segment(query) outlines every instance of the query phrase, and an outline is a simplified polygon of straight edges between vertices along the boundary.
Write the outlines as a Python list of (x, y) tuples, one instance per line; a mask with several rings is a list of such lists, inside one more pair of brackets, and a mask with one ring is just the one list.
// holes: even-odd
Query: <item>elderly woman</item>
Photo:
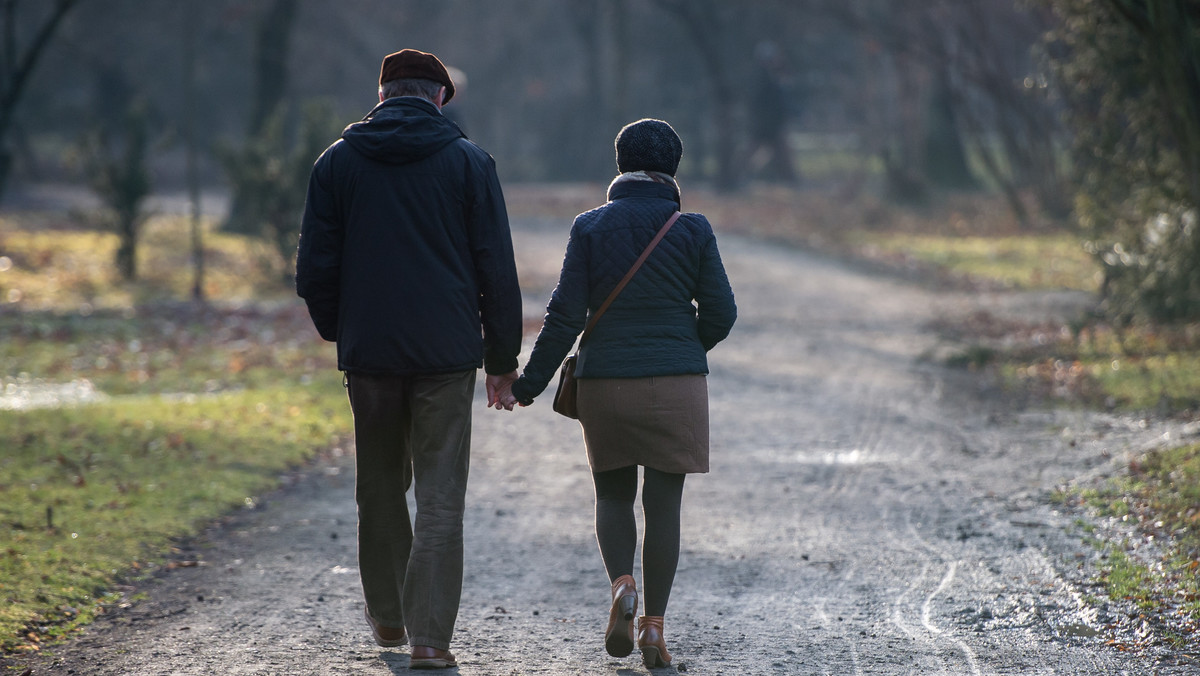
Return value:
[[(637, 589), (632, 575), (637, 538), (634, 510), (639, 466), (644, 468), (642, 490), (645, 531), (642, 543), (644, 614), (638, 620), (636, 641), (648, 669), (671, 665), (663, 634), (663, 619), (678, 563), (680, 536), (680, 509), (685, 475), (709, 471), (709, 438), (706, 352), (727, 336), (736, 318), (736, 306), (711, 225), (702, 214), (681, 214), (599, 321), (580, 348), (577, 366), (579, 416), (596, 493), (595, 522), (597, 541), (611, 583), (612, 603), (604, 644), (608, 653), (621, 658), (633, 652)], [(558, 284), (549, 302), (541, 331), (522, 375), (500, 399), (505, 408), (529, 404), (544, 391), (585, 326), (661, 228), (680, 209), (680, 190), (674, 177), (682, 155), (682, 142), (669, 123), (645, 118), (622, 128), (615, 140), (618, 175), (608, 189), (608, 203), (575, 217)]]

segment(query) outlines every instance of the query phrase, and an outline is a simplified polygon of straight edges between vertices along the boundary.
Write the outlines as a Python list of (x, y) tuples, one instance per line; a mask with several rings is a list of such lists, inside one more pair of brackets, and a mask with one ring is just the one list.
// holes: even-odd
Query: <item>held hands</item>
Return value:
[(502, 393), (496, 407), (498, 410), (502, 407), (506, 410), (511, 411), (519, 404), (518, 400), (511, 394), (511, 386), (503, 393)]
[(518, 379), (518, 374), (515, 370), (507, 374), (499, 375), (487, 375), (485, 381), (489, 408), (493, 407), (499, 410), (512, 411), (518, 402), (511, 392), (512, 384)]

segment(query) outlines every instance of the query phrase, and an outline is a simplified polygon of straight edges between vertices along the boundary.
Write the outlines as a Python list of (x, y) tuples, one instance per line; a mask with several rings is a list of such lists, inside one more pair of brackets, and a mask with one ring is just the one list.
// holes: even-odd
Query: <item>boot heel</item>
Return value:
[(654, 646), (643, 646), (641, 650), (644, 666), (648, 669), (662, 668), (670, 665), (661, 659), (660, 652), (658, 648)]
[(632, 620), (636, 612), (637, 602), (637, 597), (633, 595), (627, 595), (620, 598), (618, 602), (618, 609), (622, 618), (626, 620)]
[(614, 580), (612, 586), (612, 600), (608, 625), (605, 632), (605, 647), (608, 654), (614, 657), (624, 657), (630, 655), (635, 648), (634, 621), (638, 602), (635, 582), (631, 576), (625, 575)]
[(666, 647), (663, 634), (663, 616), (644, 616), (639, 619), (639, 629), (637, 641), (643, 658), (643, 662), (647, 669), (670, 667), (672, 662), (672, 657)]

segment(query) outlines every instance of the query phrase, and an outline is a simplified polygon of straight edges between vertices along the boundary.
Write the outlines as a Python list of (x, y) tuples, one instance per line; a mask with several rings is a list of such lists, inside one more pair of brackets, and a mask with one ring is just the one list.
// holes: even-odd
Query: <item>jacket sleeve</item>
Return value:
[(486, 374), (499, 375), (517, 370), (522, 337), (522, 303), (506, 207), (493, 159), (484, 153), (485, 161), (471, 163), (473, 176), (468, 177), (467, 184), (471, 189), (468, 199), (468, 229), (479, 292), (480, 311), (484, 342), (484, 366)]
[(320, 336), (327, 341), (337, 341), (341, 267), (344, 232), (335, 196), (329, 189), (329, 149), (315, 163), (310, 177), (301, 227), (296, 263), (296, 289), (299, 296), (305, 300), (311, 318)]
[(543, 321), (543, 325), (522, 375), (512, 386), (513, 396), (523, 405), (529, 404), (544, 391), (587, 323), (589, 286), (587, 265), (588, 257), (586, 239), (579, 234), (579, 220), (575, 221), (570, 235), (558, 283), (551, 296)]
[(736, 319), (737, 313), (734, 297), (717, 245), (715, 236), (710, 232), (701, 252), (699, 274), (697, 280), (697, 288), (694, 295), (697, 305), (697, 332), (702, 345), (707, 352), (728, 335)]

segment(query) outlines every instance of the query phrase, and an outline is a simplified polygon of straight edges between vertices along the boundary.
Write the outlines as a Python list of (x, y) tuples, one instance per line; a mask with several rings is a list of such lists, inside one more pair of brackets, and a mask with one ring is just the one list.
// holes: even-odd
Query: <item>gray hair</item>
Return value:
[(438, 92), (444, 85), (432, 80), (421, 78), (401, 78), (382, 83), (379, 87), (379, 91), (383, 99), (387, 99), (402, 96), (415, 96), (432, 101), (436, 98)]

